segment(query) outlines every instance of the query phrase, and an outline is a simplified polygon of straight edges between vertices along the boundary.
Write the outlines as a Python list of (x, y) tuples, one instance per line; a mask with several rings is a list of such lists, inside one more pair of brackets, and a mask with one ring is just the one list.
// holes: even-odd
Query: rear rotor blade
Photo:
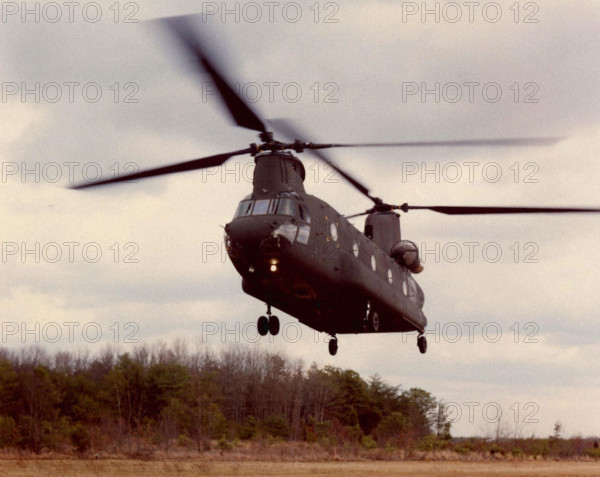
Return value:
[(345, 216), (346, 219), (350, 219), (358, 217), (371, 213), (375, 211), (365, 211), (365, 212), (354, 214), (349, 216)]
[(197, 15), (189, 15), (191, 16), (174, 17), (166, 18), (159, 21), (163, 24), (166, 25), (171, 32), (181, 43), (192, 57), (196, 65), (200, 68), (201, 72), (209, 75), (222, 97), (232, 117), (238, 126), (243, 127), (261, 132), (267, 132), (265, 125), (259, 117), (250, 107), (233, 89), (230, 82), (227, 81), (224, 74), (217, 68), (217, 64), (209, 55), (205, 48), (202, 47), (191, 25), (190, 19)]
[(100, 181), (82, 184), (70, 188), (74, 189), (83, 189), (97, 186), (130, 181), (138, 179), (170, 174), (219, 166), (234, 156), (250, 153), (253, 152), (251, 148), (241, 150), (212, 156), (204, 158), (187, 161), (176, 164), (147, 170), (129, 174), (114, 178)]
[(364, 212), (355, 214), (349, 216), (345, 216), (346, 220), (377, 212), (386, 212), (396, 210), (401, 210), (404, 212), (411, 210), (428, 210), (449, 215), (486, 215), (509, 214), (546, 213), (600, 213), (600, 209), (582, 208), (555, 208), (533, 207), (514, 207), (492, 206), (412, 206), (406, 204), (400, 205), (380, 204)]
[(336, 143), (324, 144), (312, 143), (305, 145), (305, 149), (320, 149), (350, 147), (464, 147), (501, 146), (531, 146), (552, 145), (565, 139), (563, 138), (541, 137), (535, 138), (510, 138), (488, 139), (464, 140), (438, 141), (420, 141), (406, 142), (384, 143), (365, 143), (343, 144)]
[[(319, 148), (308, 147), (313, 143), (306, 143), (301, 146), (309, 146), (305, 149), (310, 149), (313, 154), (331, 167), (349, 182), (364, 195), (377, 204), (381, 202), (381, 200), (370, 195), (368, 188), (352, 176), (341, 169), (336, 165), (322, 152), (318, 151)], [(298, 129), (295, 125), (292, 125), (291, 121), (281, 118), (269, 120), (269, 123), (273, 124), (276, 130), (291, 138), (303, 141), (301, 138), (305, 137)]]
[(412, 206), (404, 204), (398, 208), (406, 212), (413, 210), (429, 210), (448, 215), (483, 215), (506, 214), (550, 213), (600, 213), (600, 209), (584, 208), (555, 208), (533, 207), (512, 207), (490, 206)]

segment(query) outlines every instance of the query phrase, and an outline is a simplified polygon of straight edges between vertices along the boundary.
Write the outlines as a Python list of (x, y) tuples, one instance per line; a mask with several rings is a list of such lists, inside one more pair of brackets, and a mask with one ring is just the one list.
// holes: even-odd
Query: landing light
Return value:
[(276, 272), (278, 268), (277, 263), (278, 265), (278, 263), (277, 259), (271, 259), (270, 262), (270, 271), (272, 272)]

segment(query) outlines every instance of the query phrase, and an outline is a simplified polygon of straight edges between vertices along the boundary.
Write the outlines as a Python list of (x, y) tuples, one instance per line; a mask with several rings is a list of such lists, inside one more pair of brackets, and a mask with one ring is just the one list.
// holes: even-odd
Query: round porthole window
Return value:
[(389, 284), (392, 284), (393, 280), (392, 273), (391, 269), (388, 269), (388, 280)]
[(372, 255), (371, 260), (371, 264), (373, 271), (376, 271), (376, 260), (374, 256), (375, 255)]
[(355, 242), (354, 242), (352, 251), (355, 257), (358, 258), (359, 252), (358, 244)]
[(337, 241), (338, 237), (338, 232), (335, 223), (331, 223), (330, 228), (331, 237), (333, 241)]

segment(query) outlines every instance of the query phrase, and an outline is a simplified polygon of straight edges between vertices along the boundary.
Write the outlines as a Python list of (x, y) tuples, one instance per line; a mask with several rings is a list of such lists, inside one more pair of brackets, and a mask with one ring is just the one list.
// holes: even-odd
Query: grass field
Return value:
[(209, 476), (250, 476), (254, 477), (273, 476), (299, 477), (354, 476), (376, 475), (389, 477), (398, 476), (408, 476), (447, 477), (460, 475), (473, 476), (532, 477), (555, 477), (600, 476), (600, 463), (588, 462), (465, 462), (458, 461), (450, 462), (403, 461), (387, 462), (273, 462), (208, 461), (198, 459), (184, 460), (160, 460), (156, 461), (122, 460), (17, 459), (13, 460), (0, 460), (0, 477), (36, 477), (40, 476), (77, 477), (105, 476), (110, 477)]

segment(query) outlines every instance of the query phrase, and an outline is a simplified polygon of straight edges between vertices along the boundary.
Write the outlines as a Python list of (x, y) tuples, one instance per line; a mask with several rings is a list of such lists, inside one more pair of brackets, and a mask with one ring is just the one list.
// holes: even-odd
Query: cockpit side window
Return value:
[(277, 214), (284, 215), (293, 216), (297, 216), (297, 206), (295, 200), (285, 198), (281, 198), (277, 207)]

